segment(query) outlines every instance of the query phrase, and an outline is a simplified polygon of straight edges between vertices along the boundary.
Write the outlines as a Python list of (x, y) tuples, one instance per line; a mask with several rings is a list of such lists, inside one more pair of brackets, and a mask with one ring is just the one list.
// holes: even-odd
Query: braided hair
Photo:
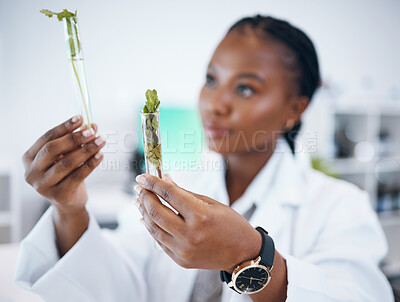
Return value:
[[(311, 101), (313, 95), (320, 84), (320, 74), (318, 60), (315, 48), (309, 37), (301, 30), (293, 26), (288, 22), (268, 16), (257, 15), (253, 17), (246, 17), (238, 21), (232, 25), (228, 32), (243, 32), (247, 29), (253, 30), (255, 34), (265, 39), (272, 39), (282, 43), (295, 55), (295, 63), (290, 67), (297, 75), (295, 80), (298, 87), (298, 95), (307, 97)], [(295, 150), (295, 139), (301, 127), (301, 121), (291, 129), (284, 133), (284, 137), (287, 141), (293, 153)]]

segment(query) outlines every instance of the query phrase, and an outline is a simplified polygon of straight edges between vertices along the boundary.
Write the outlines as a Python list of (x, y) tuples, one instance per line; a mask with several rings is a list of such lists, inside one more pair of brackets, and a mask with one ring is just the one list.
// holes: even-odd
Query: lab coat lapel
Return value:
[(149, 294), (150, 298), (148, 300), (149, 302), (158, 301), (168, 302), (183, 301), (189, 301), (194, 282), (196, 276), (197, 270), (183, 268), (177, 265), (164, 251), (154, 248), (151, 255), (152, 259), (149, 267), (147, 268), (151, 274), (147, 277), (149, 282), (158, 282), (157, 287), (157, 292), (153, 292)]
[(257, 209), (250, 222), (255, 226), (261, 226), (266, 229), (275, 242), (276, 246), (284, 253), (291, 253), (292, 247), (290, 234), (292, 230), (296, 213), (302, 202), (305, 198), (304, 191), (304, 171), (297, 162), (295, 157), (289, 152), (284, 152), (281, 163), (279, 165), (274, 179), (269, 191), (264, 194), (264, 196), (257, 201)]

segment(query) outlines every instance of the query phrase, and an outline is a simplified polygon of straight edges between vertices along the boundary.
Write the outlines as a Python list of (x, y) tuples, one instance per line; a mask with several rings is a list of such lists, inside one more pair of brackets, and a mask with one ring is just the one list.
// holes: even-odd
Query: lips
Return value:
[(205, 136), (209, 138), (221, 138), (227, 136), (232, 130), (232, 129), (218, 125), (214, 123), (208, 122), (207, 121), (203, 123), (204, 128)]

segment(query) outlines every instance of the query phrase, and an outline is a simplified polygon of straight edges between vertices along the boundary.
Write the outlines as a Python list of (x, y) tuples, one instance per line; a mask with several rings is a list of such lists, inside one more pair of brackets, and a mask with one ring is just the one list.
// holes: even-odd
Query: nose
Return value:
[(232, 108), (231, 99), (227, 90), (222, 88), (220, 88), (211, 90), (203, 94), (200, 102), (200, 106), (204, 106), (203, 108), (207, 114), (218, 116), (225, 116), (231, 114)]

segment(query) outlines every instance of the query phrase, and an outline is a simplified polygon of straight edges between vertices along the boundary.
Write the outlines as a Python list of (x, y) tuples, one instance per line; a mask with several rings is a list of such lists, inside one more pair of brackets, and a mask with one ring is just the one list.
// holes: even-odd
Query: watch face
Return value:
[(270, 279), (270, 275), (267, 269), (262, 266), (251, 266), (246, 268), (239, 272), (235, 280), (234, 285), (237, 291), (248, 294), (257, 292), (261, 290), (266, 286)]

